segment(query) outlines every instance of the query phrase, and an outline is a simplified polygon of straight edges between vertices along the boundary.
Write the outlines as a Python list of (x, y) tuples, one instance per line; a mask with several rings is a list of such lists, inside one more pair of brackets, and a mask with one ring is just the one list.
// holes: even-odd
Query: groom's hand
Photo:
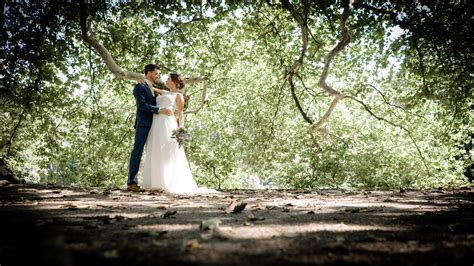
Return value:
[(164, 115), (171, 116), (173, 115), (173, 111), (171, 109), (167, 108), (160, 108), (159, 111), (159, 113)]

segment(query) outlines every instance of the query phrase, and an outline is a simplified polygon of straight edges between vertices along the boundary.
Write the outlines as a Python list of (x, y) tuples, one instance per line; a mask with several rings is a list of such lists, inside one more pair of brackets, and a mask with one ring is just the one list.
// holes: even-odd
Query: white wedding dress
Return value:
[[(172, 133), (178, 126), (175, 116), (169, 116), (160, 114), (153, 116), (153, 120), (151, 128), (147, 138), (145, 150), (145, 159), (143, 171), (143, 187), (146, 189), (163, 189), (168, 192), (173, 193), (216, 193), (216, 190), (200, 187), (198, 187), (192, 175), (188, 161), (185, 152), (184, 147), (179, 148), (177, 141), (171, 138)], [(165, 92), (164, 94), (157, 97), (156, 102), (158, 107), (163, 108), (170, 108), (174, 111), (176, 107), (176, 97), (177, 93), (171, 92)]]

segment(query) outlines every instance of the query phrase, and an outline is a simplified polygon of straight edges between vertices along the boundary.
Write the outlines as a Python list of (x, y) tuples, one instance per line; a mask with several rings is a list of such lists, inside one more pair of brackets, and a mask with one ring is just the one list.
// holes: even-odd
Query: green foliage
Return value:
[[(215, 188), (266, 187), (312, 188), (317, 187), (369, 187), (376, 188), (454, 186), (465, 182), (462, 172), (467, 163), (460, 145), (468, 142), (473, 131), (471, 79), (467, 79), (461, 61), (472, 52), (461, 46), (462, 52), (450, 54), (455, 63), (445, 63), (436, 53), (436, 48), (451, 49), (442, 40), (419, 37), (418, 43), (424, 55), (424, 72), (420, 73), (418, 51), (414, 45), (413, 28), (391, 21), (389, 17), (364, 9), (355, 9), (348, 25), (354, 40), (332, 63), (328, 82), (336, 89), (363, 101), (374, 115), (369, 114), (362, 105), (348, 98), (341, 101), (325, 126), (326, 133), (309, 134), (309, 128), (296, 107), (283, 74), (301, 52), (300, 29), (288, 11), (276, 5), (255, 5), (242, 3), (191, 5), (178, 2), (167, 2), (148, 6), (143, 3), (91, 4), (94, 33), (124, 69), (141, 72), (146, 63), (154, 62), (192, 77), (208, 77), (210, 94), (205, 109), (197, 115), (186, 115), (185, 124), (193, 137), (186, 149), (193, 173), (199, 183)], [(132, 93), (133, 83), (116, 79), (106, 68), (102, 60), (81, 39), (77, 6), (31, 5), (27, 3), (8, 3), (3, 30), (6, 37), (2, 45), (2, 91), (0, 118), (2, 156), (16, 173), (29, 181), (84, 186), (122, 186), (126, 179), (134, 132), (132, 121), (136, 109)], [(305, 112), (315, 122), (324, 114), (333, 98), (317, 87), (325, 55), (337, 43), (339, 7), (328, 3), (311, 6), (307, 23), (312, 32), (307, 54), (295, 80), (297, 96)], [(191, 111), (199, 105), (202, 84), (187, 86)], [(407, 13), (407, 20), (417, 18), (414, 11)], [(427, 23), (421, 28), (434, 31)]]

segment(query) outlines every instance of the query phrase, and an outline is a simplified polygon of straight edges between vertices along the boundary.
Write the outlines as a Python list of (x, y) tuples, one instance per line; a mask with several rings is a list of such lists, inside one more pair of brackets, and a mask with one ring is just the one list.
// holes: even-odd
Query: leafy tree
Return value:
[(259, 179), (262, 185), (284, 187), (414, 187), (456, 185), (466, 182), (462, 174), (469, 161), (460, 157), (464, 151), (460, 145), (469, 141), (472, 133), (472, 38), (469, 25), (472, 8), (463, 2), (426, 1), (360, 2), (305, 1), (294, 3), (287, 1), (262, 1), (258, 3), (242, 2), (213, 2), (206, 4), (181, 2), (61, 4), (7, 3), (2, 24), (1, 156), (15, 172), (31, 181), (100, 186), (116, 186), (124, 183), (133, 133), (134, 100), (131, 94), (132, 80), (139, 79), (145, 63), (156, 62), (166, 70), (179, 71), (189, 78), (186, 94), (190, 98), (186, 123), (195, 139), (186, 149), (194, 174), (200, 183), (220, 188), (257, 186)]

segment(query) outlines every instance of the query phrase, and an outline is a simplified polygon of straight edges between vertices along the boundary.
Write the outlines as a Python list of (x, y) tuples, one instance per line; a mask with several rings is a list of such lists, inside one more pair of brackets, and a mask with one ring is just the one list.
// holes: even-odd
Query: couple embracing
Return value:
[[(198, 187), (192, 176), (188, 161), (183, 147), (179, 147), (178, 142), (171, 138), (173, 130), (184, 127), (184, 118), (183, 114), (184, 98), (181, 92), (185, 85), (183, 77), (175, 73), (170, 74), (166, 82), (166, 86), (169, 90), (161, 90), (153, 87), (154, 83), (160, 79), (160, 68), (156, 65), (150, 64), (145, 66), (145, 81), (136, 85), (133, 91), (136, 102), (135, 140), (130, 159), (127, 189), (135, 192), (144, 191), (138, 184), (137, 176), (143, 151), (145, 150), (145, 160), (143, 168), (143, 185), (145, 189), (154, 189), (174, 193), (203, 193), (216, 192), (215, 190)], [(178, 122), (173, 114), (177, 111)]]

